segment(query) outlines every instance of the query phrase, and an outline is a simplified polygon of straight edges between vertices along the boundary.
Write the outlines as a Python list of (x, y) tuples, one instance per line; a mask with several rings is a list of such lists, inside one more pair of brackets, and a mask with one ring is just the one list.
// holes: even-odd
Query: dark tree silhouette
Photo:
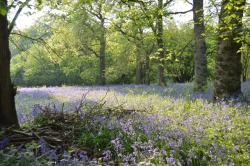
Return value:
[[(11, 25), (8, 29), (8, 24), (7, 15), (0, 15), (0, 125), (7, 127), (13, 126), (17, 128), (19, 127), (16, 111), (15, 104), (15, 98), (16, 90), (11, 82), (10, 73), (10, 65), (11, 53), (9, 47), (9, 36), (11, 31), (13, 27)], [(3, 1), (6, 5), (7, 7), (7, 0), (3, 0)]]

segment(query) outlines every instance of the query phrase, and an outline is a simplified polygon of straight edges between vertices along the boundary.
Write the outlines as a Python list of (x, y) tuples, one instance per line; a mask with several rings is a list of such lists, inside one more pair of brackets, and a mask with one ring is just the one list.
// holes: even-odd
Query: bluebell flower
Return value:
[(4, 149), (6, 145), (7, 146), (9, 143), (9, 139), (7, 138), (3, 138), (5, 139), (0, 140), (0, 150)]
[(51, 160), (53, 160), (57, 161), (58, 160), (58, 156), (56, 154), (54, 150), (50, 150), (46, 152), (45, 155), (49, 156)]
[(45, 140), (43, 139), (39, 139), (38, 143), (40, 146), (40, 150), (42, 154), (45, 154), (47, 146)]
[(56, 151), (57, 153), (61, 153), (63, 149), (62, 146), (58, 146)]
[(82, 164), (89, 164), (91, 160), (92, 159), (88, 158), (87, 153), (82, 151), (78, 154), (81, 159)]
[(172, 157), (168, 158), (166, 158), (167, 163), (171, 164), (172, 166), (175, 162), (175, 159)]
[(64, 149), (64, 154), (63, 155), (64, 159), (70, 159), (70, 157), (69, 153), (65, 150)]
[(63, 159), (56, 165), (59, 166), (63, 166), (67, 164), (66, 160), (64, 159)]
[(69, 159), (68, 164), (72, 166), (81, 166), (81, 163), (71, 159)]
[(121, 139), (120, 138), (116, 138), (116, 139), (111, 141), (111, 143), (112, 143), (114, 147), (117, 152), (122, 150), (123, 148), (121, 143)]
[(103, 161), (105, 161), (105, 162), (110, 160), (111, 159), (111, 155), (112, 155), (110, 150), (106, 150), (108, 151), (104, 151), (103, 156), (104, 154)]

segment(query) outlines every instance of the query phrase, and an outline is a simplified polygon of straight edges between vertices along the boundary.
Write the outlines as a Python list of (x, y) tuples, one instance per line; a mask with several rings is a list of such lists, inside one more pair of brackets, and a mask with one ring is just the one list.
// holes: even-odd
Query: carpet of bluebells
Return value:
[[(9, 146), (8, 138), (4, 138), (0, 140), (0, 165), (56, 165), (60, 166), (67, 165), (136, 165), (140, 166), (151, 165), (250, 165), (250, 81), (242, 83), (242, 91), (245, 96), (236, 101), (222, 101), (214, 103), (212, 99), (213, 86), (209, 84), (208, 91), (201, 93), (192, 93), (193, 86), (191, 83), (181, 84), (171, 84), (166, 87), (139, 85), (80, 86), (76, 87), (51, 87), (29, 88), (19, 88), (16, 98), (16, 105), (19, 121), (22, 127), (32, 125), (35, 116), (37, 116), (43, 108), (47, 107), (54, 111), (62, 111), (74, 113), (81, 108), (81, 116), (82, 121), (86, 120), (84, 115), (86, 108), (90, 108), (97, 103), (104, 103), (96, 111), (101, 111), (108, 108), (114, 108), (122, 110), (136, 110), (131, 113), (118, 118), (113, 116), (96, 115), (94, 119), (87, 123), (82, 123), (82, 135), (78, 138), (81, 143), (79, 146), (88, 146), (97, 152), (102, 153), (102, 157), (96, 158), (89, 158), (85, 151), (78, 150), (78, 147), (72, 152), (67, 151), (60, 147), (52, 149), (47, 146), (43, 139), (31, 143), (24, 148)], [(91, 107), (78, 107), (85, 103)]]

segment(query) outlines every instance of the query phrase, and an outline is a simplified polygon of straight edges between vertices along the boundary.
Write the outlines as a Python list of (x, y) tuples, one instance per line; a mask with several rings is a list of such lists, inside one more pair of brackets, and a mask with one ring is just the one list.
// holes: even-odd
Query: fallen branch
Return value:
[(18, 130), (12, 130), (12, 132), (19, 134), (21, 134), (25, 136), (31, 137), (34, 136), (30, 133), (27, 133), (27, 131), (25, 132)]

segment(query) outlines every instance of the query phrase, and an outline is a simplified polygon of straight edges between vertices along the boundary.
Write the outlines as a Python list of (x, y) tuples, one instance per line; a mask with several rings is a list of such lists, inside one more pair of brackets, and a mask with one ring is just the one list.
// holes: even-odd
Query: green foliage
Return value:
[(0, 14), (4, 16), (7, 14), (8, 10), (6, 4), (1, 0), (0, 3)]
[(117, 33), (114, 33), (113, 35), (108, 38), (109, 41), (109, 45), (107, 49), (109, 61), (106, 73), (107, 81), (108, 83), (115, 84), (121, 83), (124, 84), (132, 83), (135, 78), (134, 72), (135, 68), (135, 48), (133, 44), (129, 42), (128, 42), (127, 38)]
[(217, 23), (214, 27), (214, 25), (207, 24), (206, 27), (207, 28), (206, 33), (206, 38), (207, 52), (206, 50), (207, 57), (207, 61), (208, 79), (209, 81), (213, 81), (214, 80), (215, 70), (215, 58), (217, 51), (217, 38), (218, 34), (216, 30), (216, 27)]
[(98, 126), (89, 126), (89, 124), (84, 124), (83, 126), (87, 127), (88, 125), (88, 128), (82, 129), (81, 135), (79, 139), (80, 145), (80, 146), (87, 147), (92, 149), (96, 152), (102, 153), (103, 151), (108, 149), (112, 149), (112, 147), (110, 143), (112, 139), (114, 139), (118, 132), (118, 130), (112, 130), (108, 128), (108, 123), (104, 121), (103, 124), (95, 124)]
[(174, 82), (188, 82), (192, 80), (193, 79), (194, 71), (194, 65), (193, 60), (194, 62), (193, 49), (193, 29), (191, 24), (184, 24), (178, 27), (174, 22), (170, 24), (169, 24), (166, 30), (165, 40), (167, 51), (165, 67), (166, 67), (166, 76), (172, 78)]
[(63, 75), (62, 73), (59, 69), (57, 64), (53, 63), (52, 59), (50, 59), (47, 55), (47, 50), (42, 46), (37, 45), (33, 44), (31, 48), (13, 57), (11, 61), (13, 65), (11, 67), (12, 77), (13, 81), (19, 85), (32, 86), (38, 86), (47, 85), (52, 86), (61, 85), (63, 80)]
[[(42, 4), (63, 11), (39, 18), (47, 23), (37, 24), (23, 31), (26, 37), (19, 36), (19, 32), (15, 32), (10, 39), (12, 55), (11, 67), (12, 79), (16, 84), (24, 86), (51, 85), (90, 85), (97, 84), (99, 79), (99, 55), (102, 41), (100, 39), (103, 32), (105, 31), (106, 47), (106, 66), (105, 75), (107, 84), (127, 84), (134, 83), (136, 79), (136, 66), (138, 58), (141, 65), (140, 68), (142, 83), (145, 83), (146, 67), (146, 55), (150, 57), (150, 67), (149, 71), (151, 83), (156, 83), (158, 78), (158, 52), (164, 49), (157, 49), (156, 38), (156, 30), (155, 23), (157, 14), (164, 14), (164, 20), (167, 24), (164, 23), (164, 42), (165, 56), (163, 59), (166, 79), (170, 82), (188, 82), (194, 80), (193, 33), (192, 23), (177, 24), (174, 20), (169, 20), (168, 9), (167, 7), (162, 10), (157, 8), (157, 2), (145, 1), (144, 6), (140, 3), (126, 1), (122, 3), (110, 0), (96, 1), (73, 1), (64, 0), (62, 1), (43, 1)], [(206, 30), (207, 54), (208, 78), (211, 82), (214, 79), (215, 57), (217, 50), (217, 24), (212, 17), (215, 17), (216, 12), (206, 15), (206, 21), (207, 19)], [(248, 63), (248, 56), (243, 56), (243, 70), (247, 69)], [(105, 23), (102, 28), (100, 16), (105, 17)], [(213, 1), (210, 1), (208, 8), (217, 4)], [(38, 41), (27, 38), (27, 36), (36, 39), (40, 39)], [(248, 41), (248, 35), (244, 41)], [(242, 54), (247, 55), (245, 50)]]
[(0, 160), (1, 158), (0, 166), (12, 165), (13, 166), (25, 166), (29, 165), (40, 166), (46, 165), (50, 166), (54, 165), (54, 161), (50, 161), (49, 157), (41, 156), (38, 160), (37, 158), (39, 147), (39, 145), (34, 141), (26, 145), (24, 149), (23, 145), (22, 145), (17, 148), (14, 146), (10, 146), (4, 149), (5, 150), (0, 150)]
[[(92, 153), (98, 159), (92, 161), (89, 165), (102, 165), (107, 164), (112, 165), (109, 161), (119, 165), (125, 163), (132, 164), (167, 165), (171, 163), (186, 165), (221, 165), (226, 164), (249, 165), (250, 160), (249, 155), (249, 136), (250, 130), (249, 125), (249, 106), (244, 104), (231, 102), (213, 103), (204, 98), (194, 97), (197, 95), (211, 96), (212, 87), (209, 87), (209, 92), (197, 93), (192, 93), (193, 84), (171, 84), (167, 87), (137, 85), (139, 86), (128, 85), (110, 86), (108, 92), (106, 87), (97, 86), (40, 88), (40, 93), (44, 92), (55, 95), (53, 99), (49, 98), (49, 102), (58, 103), (54, 105), (39, 107), (43, 110), (42, 114), (36, 114), (32, 127), (37, 126), (64, 126), (60, 129), (67, 134), (70, 138), (65, 138), (73, 144), (68, 148), (72, 157), (75, 149), (82, 149)], [(19, 108), (22, 108), (20, 114), (29, 113), (31, 103), (37, 103), (32, 94), (34, 91), (37, 95), (38, 88), (22, 88), (20, 93), (17, 98)], [(40, 145), (33, 143), (25, 149), (27, 150), (17, 151), (17, 156), (29, 155), (27, 152), (37, 157), (39, 163), (43, 161), (45, 166), (48, 161), (48, 156), (37, 153)], [(11, 151), (4, 151), (4, 160), (11, 162), (10, 155)], [(70, 157), (62, 159), (62, 154), (58, 154), (58, 160), (54, 161), (56, 165), (61, 161), (68, 161)], [(41, 97), (39, 102), (47, 101), (48, 98)], [(109, 151), (109, 156), (105, 159), (102, 155)], [(61, 101), (67, 101), (63, 107), (59, 105)], [(28, 98), (28, 102), (23, 102), (24, 98)], [(245, 83), (243, 87), (247, 88), (249, 86)], [(27, 161), (33, 164), (33, 159)], [(24, 110), (26, 104), (28, 108)]]

